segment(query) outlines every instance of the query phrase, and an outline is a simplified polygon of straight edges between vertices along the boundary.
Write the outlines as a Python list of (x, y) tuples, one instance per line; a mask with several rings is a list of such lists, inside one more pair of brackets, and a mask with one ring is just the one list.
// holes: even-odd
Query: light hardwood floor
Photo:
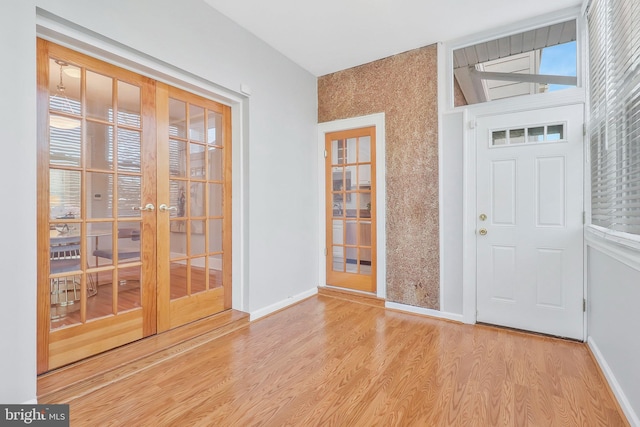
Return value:
[(483, 326), (471, 326), (387, 310), (380, 307), (322, 294), (211, 340), (200, 340), (193, 348), (167, 352), (166, 360), (138, 361), (136, 371), (122, 377), (104, 375), (104, 383), (71, 395), (62, 390), (46, 395), (39, 403), (71, 403), (71, 426), (245, 426), (254, 425), (277, 426), (451, 426), (628, 426), (585, 344)]

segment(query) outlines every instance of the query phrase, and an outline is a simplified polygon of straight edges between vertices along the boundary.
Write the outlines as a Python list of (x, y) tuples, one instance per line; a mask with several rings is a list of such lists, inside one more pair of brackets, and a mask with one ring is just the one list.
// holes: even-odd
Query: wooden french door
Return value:
[(205, 317), (231, 307), (231, 177), (230, 108), (187, 92), (157, 82), (158, 116), (158, 163), (165, 166), (158, 168), (158, 200), (160, 204), (158, 220), (158, 328), (159, 332)]
[(375, 135), (375, 126), (326, 134), (325, 141), (326, 159), (325, 163), (326, 179), (326, 213), (327, 281), (329, 285), (363, 291), (376, 292), (376, 252)]
[(38, 373), (43, 372), (229, 308), (231, 299), (230, 112), (229, 107), (182, 92), (139, 75), (42, 40), (38, 41)]

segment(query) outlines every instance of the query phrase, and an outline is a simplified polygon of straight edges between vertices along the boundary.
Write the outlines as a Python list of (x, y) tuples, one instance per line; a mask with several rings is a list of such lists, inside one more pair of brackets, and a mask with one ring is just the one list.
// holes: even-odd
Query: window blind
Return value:
[(640, 0), (593, 0), (588, 11), (590, 89), (590, 133), (592, 196), (592, 223), (609, 229), (636, 234), (640, 234), (640, 24)]

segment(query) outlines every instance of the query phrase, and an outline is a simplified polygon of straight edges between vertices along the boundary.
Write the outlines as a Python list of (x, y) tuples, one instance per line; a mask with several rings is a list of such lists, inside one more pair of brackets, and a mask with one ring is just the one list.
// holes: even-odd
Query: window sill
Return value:
[(640, 236), (622, 232), (615, 231), (594, 225), (587, 225), (585, 228), (585, 236), (586, 244), (637, 270), (640, 270)]

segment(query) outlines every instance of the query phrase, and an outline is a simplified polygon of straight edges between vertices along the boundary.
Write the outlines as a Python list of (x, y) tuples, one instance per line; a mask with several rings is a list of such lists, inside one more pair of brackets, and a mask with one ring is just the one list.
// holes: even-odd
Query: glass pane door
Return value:
[[(154, 304), (149, 304), (154, 285), (153, 266), (146, 266), (141, 255), (143, 247), (155, 246), (152, 230), (155, 226), (155, 211), (139, 209), (155, 199), (153, 177), (149, 170), (155, 166), (154, 141), (148, 136), (153, 134), (144, 124), (144, 99), (154, 95), (152, 84), (136, 75), (43, 41), (39, 41), (38, 78), (39, 82), (40, 164), (48, 173), (41, 173), (39, 184), (44, 191), (40, 196), (39, 222), (40, 248), (40, 310), (39, 371), (48, 370), (142, 337), (154, 332)], [(94, 340), (82, 339), (84, 334), (102, 337)]]
[(331, 285), (375, 292), (375, 155), (374, 148), (375, 128), (367, 128), (327, 134), (326, 138), (327, 206), (327, 283)]
[(228, 140), (228, 107), (173, 88), (158, 86), (159, 109), (159, 134), (163, 135), (159, 143), (160, 160), (158, 173), (159, 183), (159, 229), (158, 267), (161, 304), (170, 308), (159, 316), (159, 329), (164, 330), (216, 313), (230, 307), (230, 146)]

